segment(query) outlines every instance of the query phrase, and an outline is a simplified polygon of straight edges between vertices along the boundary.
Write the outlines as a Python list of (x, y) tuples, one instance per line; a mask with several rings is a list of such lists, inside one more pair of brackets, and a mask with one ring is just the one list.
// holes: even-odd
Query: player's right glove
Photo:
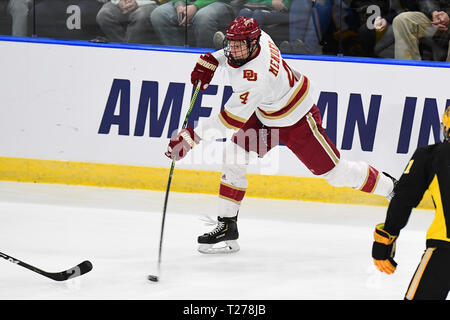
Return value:
[(177, 135), (170, 140), (167, 151), (166, 150), (165, 154), (169, 159), (179, 160), (185, 157), (188, 152), (197, 144), (199, 143), (201, 139), (194, 131), (190, 126), (185, 127), (187, 128), (181, 130)]
[(393, 236), (384, 230), (384, 223), (381, 223), (376, 226), (374, 233), (374, 237), (375, 241), (373, 242), (372, 251), (372, 255), (374, 263), (378, 270), (387, 274), (391, 274), (396, 270), (397, 264), (394, 260), (397, 236)]
[(212, 79), (215, 71), (219, 63), (215, 57), (210, 53), (208, 51), (205, 55), (201, 55), (193, 70), (191, 74), (191, 83), (196, 87), (199, 81), (201, 81), (201, 85), (200, 89), (205, 90), (208, 86)]

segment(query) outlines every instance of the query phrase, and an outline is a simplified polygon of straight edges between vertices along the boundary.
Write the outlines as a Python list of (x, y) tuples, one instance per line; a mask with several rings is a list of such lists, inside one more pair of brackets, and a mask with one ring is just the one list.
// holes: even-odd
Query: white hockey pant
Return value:
[[(367, 163), (360, 161), (356, 162), (343, 159), (340, 159), (337, 165), (331, 170), (324, 175), (328, 183), (333, 186), (339, 187), (346, 186), (363, 191), (379, 195), (386, 196), (390, 194), (393, 188), (393, 183), (390, 178), (371, 167)], [(370, 184), (373, 184), (373, 188)]]
[(242, 148), (232, 142), (226, 144), (224, 152), (222, 169), (222, 173), (219, 196), (219, 216), (224, 217), (232, 217), (236, 216), (239, 210), (241, 202), (245, 194), (245, 192), (248, 186), (246, 175), (250, 154)]

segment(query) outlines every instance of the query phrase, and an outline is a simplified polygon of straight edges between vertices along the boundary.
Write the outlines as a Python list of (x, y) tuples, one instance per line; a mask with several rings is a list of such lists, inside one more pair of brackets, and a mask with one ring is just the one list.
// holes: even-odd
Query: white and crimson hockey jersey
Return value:
[[(228, 61), (222, 49), (212, 54), (219, 62), (219, 67), (225, 67), (233, 90), (232, 94), (224, 108), (217, 117), (203, 121), (196, 131), (203, 138), (207, 136), (208, 140), (226, 137), (226, 129), (238, 129), (255, 113), (261, 123), (268, 127), (287, 127), (296, 123), (310, 110), (317, 100), (308, 78), (290, 67), (282, 58), (279, 50), (267, 33), (261, 31), (260, 46), (254, 58), (242, 66), (237, 66)], [(215, 134), (201, 134), (212, 128)]]

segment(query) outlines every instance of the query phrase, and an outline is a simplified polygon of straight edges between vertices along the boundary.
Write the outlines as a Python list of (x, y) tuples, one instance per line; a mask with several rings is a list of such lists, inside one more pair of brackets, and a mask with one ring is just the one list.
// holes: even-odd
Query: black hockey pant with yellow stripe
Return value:
[(407, 291), (405, 297), (406, 300), (445, 300), (450, 289), (450, 248), (435, 247), (426, 249), (410, 283)]

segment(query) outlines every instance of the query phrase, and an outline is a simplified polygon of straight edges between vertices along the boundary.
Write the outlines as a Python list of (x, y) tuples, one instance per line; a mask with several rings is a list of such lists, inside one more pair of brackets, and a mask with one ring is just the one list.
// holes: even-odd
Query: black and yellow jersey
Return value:
[(433, 221), (427, 232), (427, 247), (450, 247), (450, 142), (446, 141), (436, 144), (423, 147), (417, 149), (408, 164), (405, 170), (394, 189), (395, 194), (390, 203), (387, 213), (384, 229), (392, 235), (398, 235), (403, 227), (407, 224), (412, 208), (416, 207), (421, 201), (426, 190), (429, 189), (435, 206), (435, 216)]

